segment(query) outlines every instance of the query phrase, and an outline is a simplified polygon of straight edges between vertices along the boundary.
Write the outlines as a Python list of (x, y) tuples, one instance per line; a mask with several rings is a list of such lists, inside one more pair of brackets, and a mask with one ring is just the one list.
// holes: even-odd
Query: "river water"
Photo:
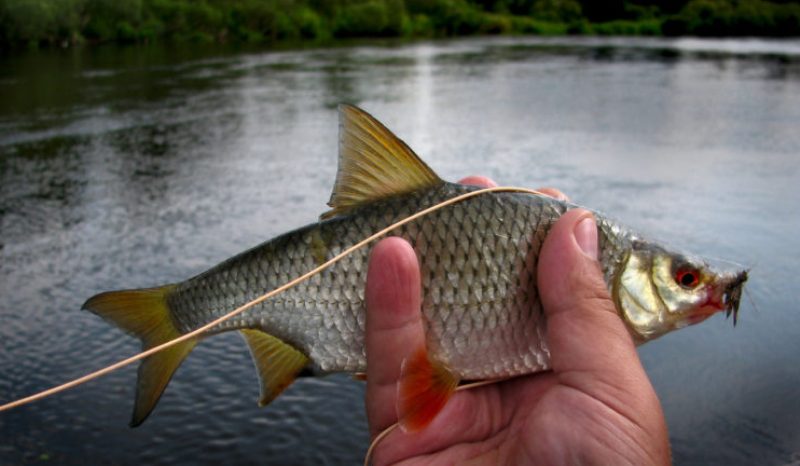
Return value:
[[(137, 352), (138, 342), (79, 308), (85, 299), (99, 291), (179, 281), (279, 233), (314, 221), (325, 208), (336, 169), (338, 102), (357, 103), (385, 122), (447, 180), (480, 173), (507, 185), (559, 187), (580, 204), (590, 206), (677, 247), (750, 266), (751, 278), (736, 329), (721, 316), (640, 347), (640, 354), (665, 408), (676, 465), (800, 465), (800, 321), (796, 286), (800, 266), (800, 41), (503, 38), (273, 51), (155, 47), (45, 51), (0, 58), (0, 402), (6, 402), (68, 380)], [(33, 405), (0, 414), (0, 463), (70, 464), (358, 464), (368, 444), (361, 383), (343, 375), (300, 380), (267, 409), (256, 408), (257, 380), (241, 337), (227, 333), (204, 341), (180, 368), (151, 418), (137, 430), (128, 428), (137, 371), (132, 367)]]

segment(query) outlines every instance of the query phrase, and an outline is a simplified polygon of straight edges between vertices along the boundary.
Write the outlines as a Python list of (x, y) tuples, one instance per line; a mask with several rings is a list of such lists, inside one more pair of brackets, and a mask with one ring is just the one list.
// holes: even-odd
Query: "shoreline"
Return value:
[(553, 37), (565, 36), (692, 37), (738, 38), (745, 37), (800, 38), (800, 2), (777, 3), (761, 0), (690, 0), (674, 11), (657, 5), (677, 2), (649, 2), (647, 6), (622, 0), (623, 10), (594, 12), (589, 3), (572, 0), (561, 2), (530, 1), (525, 14), (513, 11), (503, 1), (435, 0), (428, 2), (409, 0), (324, 1), (283, 3), (278, 0), (241, 0), (237, 2), (172, 0), (152, 1), (121, 0), (112, 6), (100, 2), (49, 4), (44, 0), (21, 0), (16, 7), (0, 4), (0, 52), (47, 48), (97, 47), (108, 44), (123, 45), (212, 44), (284, 48), (325, 47), (352, 40), (391, 40), (406, 41), (488, 36), (530, 36)]

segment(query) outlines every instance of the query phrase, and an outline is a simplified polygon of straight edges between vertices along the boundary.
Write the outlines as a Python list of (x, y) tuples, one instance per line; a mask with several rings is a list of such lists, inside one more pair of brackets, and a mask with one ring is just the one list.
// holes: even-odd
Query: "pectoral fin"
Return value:
[(263, 407), (268, 404), (290, 385), (310, 360), (302, 353), (290, 345), (275, 337), (259, 330), (246, 329), (241, 332), (248, 344), (260, 380), (261, 392), (258, 404)]
[(426, 350), (421, 348), (403, 362), (398, 388), (397, 410), (400, 427), (407, 432), (414, 432), (422, 429), (429, 424), (444, 407), (457, 388), (459, 380), (446, 366), (430, 359)]

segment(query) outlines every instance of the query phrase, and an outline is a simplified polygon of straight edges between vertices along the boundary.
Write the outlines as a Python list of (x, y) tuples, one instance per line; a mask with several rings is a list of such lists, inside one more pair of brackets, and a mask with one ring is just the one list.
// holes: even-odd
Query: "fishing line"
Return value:
[[(379, 433), (372, 441), (366, 453), (363, 465), (368, 466), (371, 464), (372, 457), (377, 446), (381, 442), (394, 430), (400, 425), (398, 421)], [(458, 386), (455, 390), (455, 392), (477, 388), (482, 386), (489, 385), (509, 380), (509, 376), (504, 378), (485, 380), (465, 384)]]
[(366, 453), (363, 465), (366, 466), (370, 466), (372, 457), (374, 453), (375, 448), (377, 448), (378, 444), (382, 441), (395, 429), (398, 427), (400, 423), (396, 422), (385, 429), (378, 434), (372, 441)]
[(181, 336), (91, 373), (65, 383), (20, 399), (0, 405), (0, 412), (5, 411), (34, 402), (88, 382), (180, 343), (200, 335), (226, 321), (321, 272), (350, 254), (399, 227), (442, 208), (482, 194), (493, 192), (516, 192), (537, 195), (549, 196), (542, 192), (525, 188), (500, 186), (485, 188), (459, 195), (422, 210), (412, 215), (398, 221), (367, 237), (310, 271), (250, 301), (217, 319)]
[(750, 303), (757, 314), (760, 314), (760, 310), (757, 306), (755, 301), (751, 294), (746, 290), (748, 289), (743, 289), (743, 293), (747, 298)]

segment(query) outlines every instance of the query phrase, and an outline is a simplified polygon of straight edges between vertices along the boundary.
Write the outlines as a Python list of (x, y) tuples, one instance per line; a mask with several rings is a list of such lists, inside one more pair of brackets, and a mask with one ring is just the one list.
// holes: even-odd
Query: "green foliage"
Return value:
[(292, 20), (296, 27), (299, 38), (306, 39), (312, 39), (323, 38), (328, 35), (323, 21), (319, 14), (313, 10), (307, 7), (301, 7), (291, 16)]
[(405, 8), (401, 0), (367, 0), (360, 2), (355, 2), (344, 5), (335, 12), (333, 23), (333, 35), (337, 37), (364, 37), (397, 36), (402, 33), (405, 14)]
[(574, 21), (567, 25), (567, 34), (574, 35), (586, 35), (592, 33), (592, 29), (590, 24), (584, 19), (580, 19), (582, 20)]
[(4, 0), (0, 5), (0, 33), (4, 42), (17, 42), (36, 47), (40, 42), (63, 43), (80, 42), (80, 29), (84, 7), (84, 0)]
[(531, 14), (535, 17), (541, 20), (553, 22), (557, 22), (570, 23), (582, 19), (582, 8), (580, 3), (575, 0), (538, 0), (532, 5)]
[(688, 34), (704, 36), (796, 36), (800, 34), (800, 5), (794, 2), (776, 3), (759, 0), (691, 0), (678, 14), (665, 21), (663, 28), (666, 35), (681, 35)]
[(465, 0), (407, 0), (406, 4), (409, 11), (413, 14), (423, 14), (431, 20), (433, 34), (439, 36), (467, 35), (479, 32), (483, 23), (485, 12), (476, 5)]
[(638, 29), (637, 34), (643, 36), (662, 36), (662, 22), (657, 19), (651, 19), (638, 22)]
[(429, 37), (477, 34), (551, 34), (648, 35), (735, 35), (800, 36), (800, 0), (615, 0), (608, 2), (585, 0), (0, 0), (0, 48), (16, 46), (62, 45), (107, 42), (149, 43), (154, 41), (271, 43), (286, 40), (325, 40), (335, 37)]
[(142, 4), (141, 0), (127, 1), (103, 0), (88, 0), (86, 4), (86, 23), (81, 33), (86, 39), (95, 41), (106, 40), (117, 40), (125, 42), (137, 41), (139, 35), (137, 28), (141, 23)]
[(635, 21), (621, 20), (600, 23), (596, 23), (591, 25), (588, 32), (598, 35), (616, 35), (639, 36), (654, 36), (661, 35), (661, 21), (652, 19), (650, 20)]
[(404, 26), (404, 30), (408, 36), (417, 37), (429, 37), (434, 35), (434, 24), (430, 17), (426, 14), (418, 13), (411, 16)]
[(512, 17), (506, 14), (486, 14), (483, 18), (479, 31), (481, 34), (494, 35), (508, 34), (512, 32), (514, 26), (511, 19)]

